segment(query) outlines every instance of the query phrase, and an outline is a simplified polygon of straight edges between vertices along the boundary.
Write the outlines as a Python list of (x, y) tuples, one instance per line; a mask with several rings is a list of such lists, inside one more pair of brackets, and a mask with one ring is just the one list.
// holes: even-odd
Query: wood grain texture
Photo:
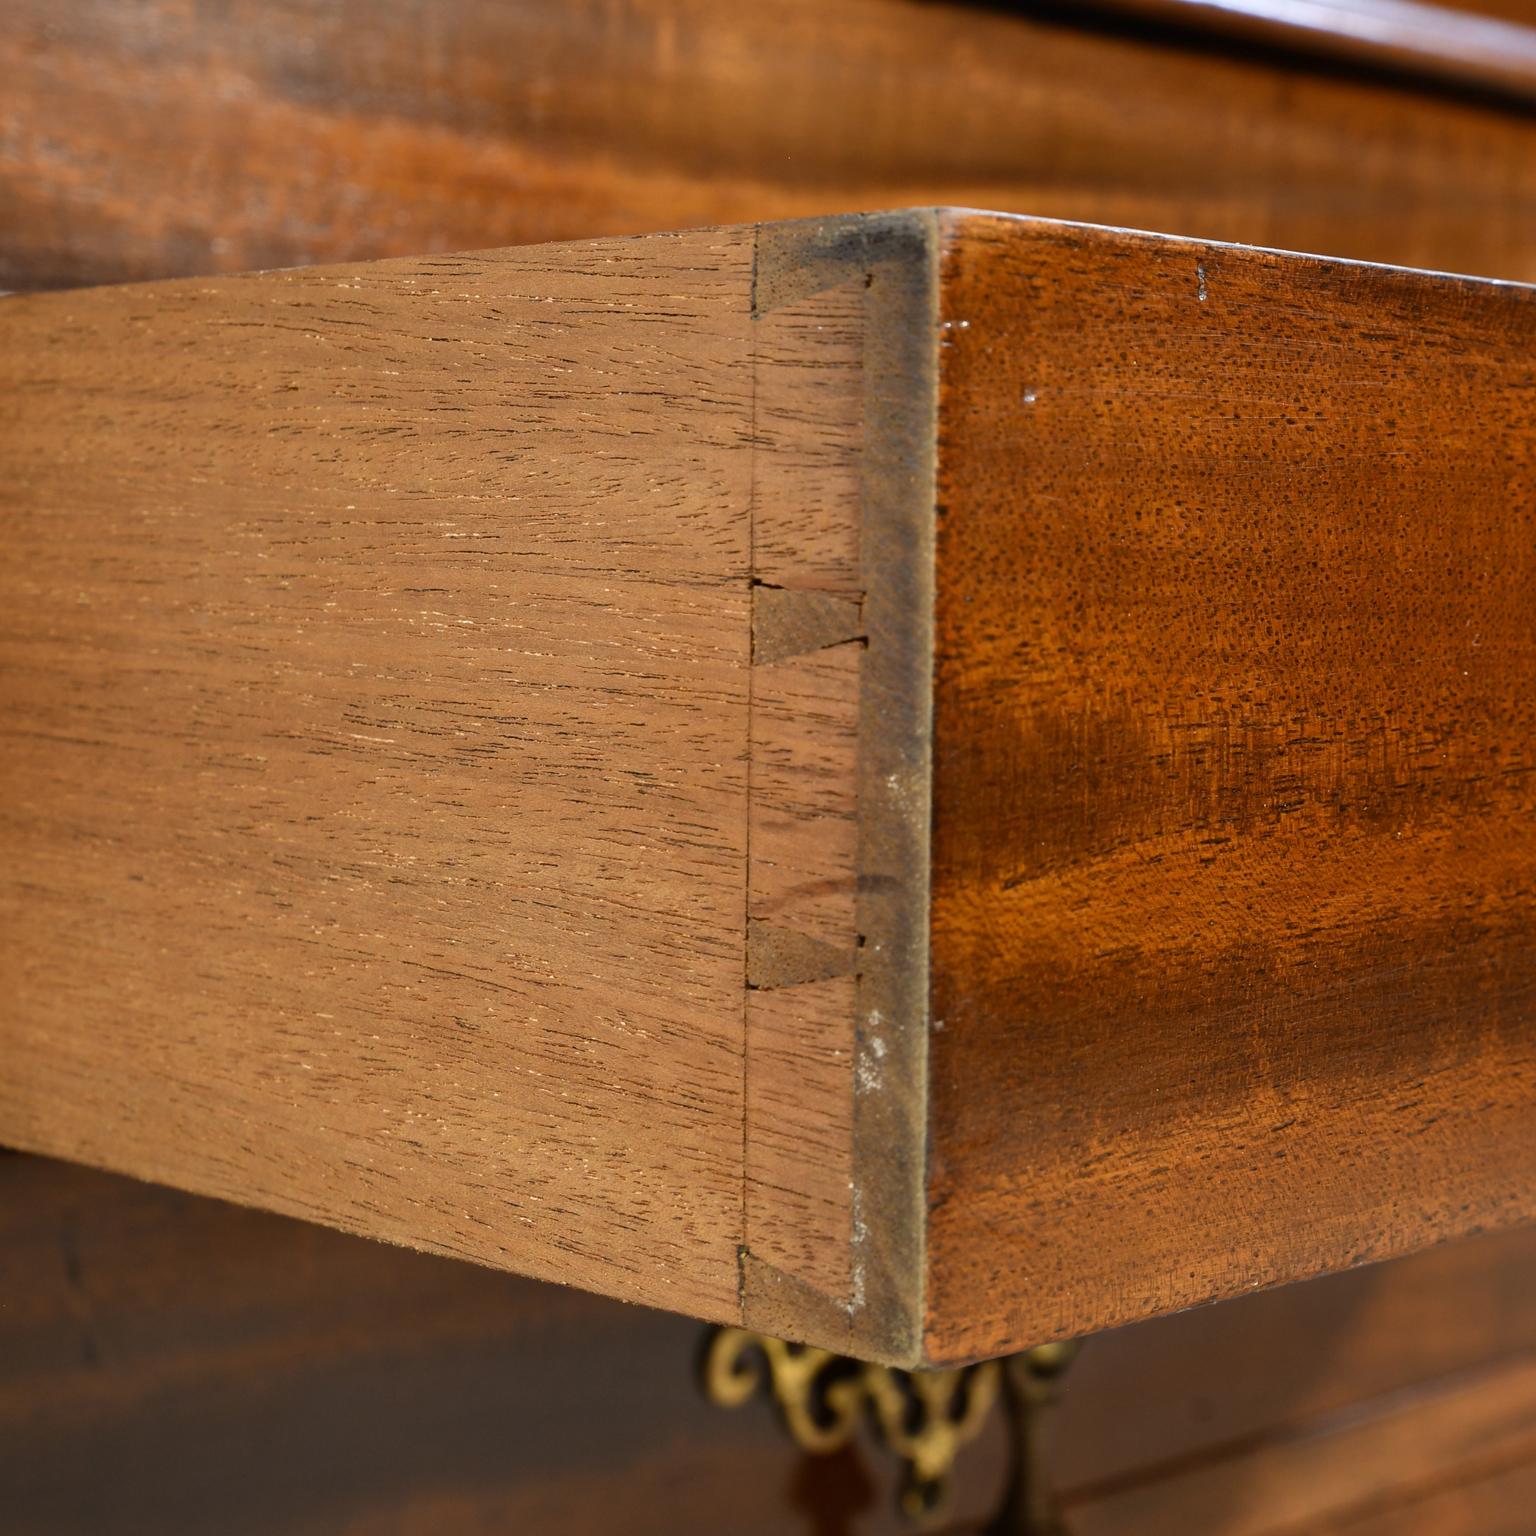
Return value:
[(549, 1277), (581, 1271), (615, 1294), (718, 1316), (734, 1311), (741, 1194), (741, 874), (745, 850), (750, 442), (749, 232), (272, 276), (9, 302), (0, 314), (5, 382), (4, 888), (6, 1061), (0, 1113), (8, 1140)]
[(748, 1100), (743, 1251), (743, 1305), (771, 1332), (791, 1331), (808, 1309), (825, 1316), (820, 1332), (846, 1342), (853, 1269), (852, 1031), (858, 963), (858, 704), (862, 655), (858, 573), (865, 315), (863, 279), (837, 270), (826, 288), (816, 280), (773, 296), (760, 251), (754, 295), (754, 431), (766, 446), (753, 481), (753, 601), (751, 703), (746, 1080)]
[(929, 1351), (940, 1357), (979, 1355), (1370, 1259), (1534, 1214), (1536, 1095), (1532, 671), (1536, 303), (1529, 289), (997, 217), (951, 216), (943, 269), (936, 644), (928, 1280)]
[(1435, 1492), (1444, 1482), (1503, 1473), (1529, 1465), (1536, 1456), (1536, 1357), (1527, 1356), (1369, 1417), (1362, 1422), (1317, 1425), (1248, 1456), (1199, 1469), (1070, 1510), (1074, 1536), (1113, 1536), (1134, 1530), (1140, 1536), (1179, 1536), (1192, 1530), (1231, 1536), (1287, 1536), (1291, 1533), (1349, 1529), (1352, 1519)]
[(1400, 1500), (1384, 1499), (1379, 1507), (1318, 1524), (1310, 1536), (1421, 1536), (1522, 1536), (1530, 1529), (1532, 1504), (1536, 1497), (1536, 1454), (1518, 1454), (1513, 1462), (1488, 1470), (1473, 1470), (1465, 1477), (1454, 1477), (1425, 1497)]
[[(908, 599), (931, 518), (931, 481), (906, 470), (931, 450), (931, 217), (896, 214), (9, 300), (0, 312), (5, 532), (0, 929), (4, 935), (0, 1137), (7, 1142), (708, 1318), (753, 1320), (874, 1355), (916, 1353), (919, 1095), (913, 1085), (925, 884), (908, 848), (921, 821), (927, 632)], [(901, 1142), (861, 1149), (861, 1122), (899, 1100)]]
[[(802, 1458), (764, 1402), (728, 1413), (706, 1402), (695, 1381), (698, 1323), (645, 1309), (41, 1159), (0, 1156), (0, 1504), (9, 1536), (502, 1536), (511, 1530), (575, 1536), (703, 1536), (726, 1527), (745, 1536), (804, 1536), (847, 1518), (860, 1536), (899, 1536), (894, 1468), (867, 1444), (831, 1461)], [(979, 1518), (996, 1496), (999, 1447), (987, 1446), (968, 1459), (956, 1518)]]
[(1536, 120), (1498, 106), (1262, 55), (1245, 56), (1110, 31), (1092, 7), (935, 4), (925, 0), (625, 0), (238, 0), (191, 7), (180, 0), (10, 0), (0, 54), (6, 89), (0, 147), (0, 288), (75, 285), (583, 238), (911, 204), (988, 207), (1527, 280), (1536, 279)]
[[(1117, 1499), (1131, 1490), (1262, 1453), (1265, 1448), (1309, 1434), (1320, 1440), (1345, 1426), (1431, 1400), (1476, 1378), (1496, 1381), (1507, 1362), (1527, 1357), (1536, 1346), (1536, 1228), (1526, 1226), (1446, 1244), (1411, 1256), (1148, 1321), (1096, 1336), (1082, 1349), (1060, 1410), (1056, 1477), (1080, 1504)], [(1193, 1528), (1217, 1527), (1220, 1514), (1213, 1498)], [(1400, 1483), (1412, 1480), (1416, 1469), (1407, 1461), (1394, 1473)]]
[(748, 1113), (743, 1312), (755, 1328), (778, 1334), (811, 1331), (853, 1353), (915, 1361), (921, 1351), (924, 1053), (933, 471), (935, 219), (919, 212), (781, 226), (759, 232), (752, 299), (758, 342), (754, 417), (765, 446), (753, 480), (754, 641), (748, 937), (748, 1091), (772, 1094), (772, 1113)]
[[(745, 1536), (897, 1536), (892, 1466), (866, 1442), (832, 1460), (799, 1458), (765, 1403), (726, 1413), (702, 1401), (689, 1369), (699, 1330), (683, 1320), (50, 1161), (0, 1156), (0, 1494), (8, 1536), (92, 1536), (129, 1531), (168, 1536), (435, 1536), (537, 1529), (552, 1536), (609, 1536), (617, 1507), (633, 1536), (716, 1536), (723, 1524)], [(1118, 1331), (1093, 1340), (1076, 1363), (1060, 1413), (1056, 1473), (1075, 1509), (1137, 1536), (1136, 1510), (1175, 1486), (1200, 1536), (1232, 1536), (1281, 1455), (1305, 1453), (1316, 1467), (1333, 1439), (1396, 1423), (1408, 1443), (1416, 1417), (1476, 1379), (1496, 1391), (1510, 1364), (1536, 1345), (1536, 1229), (1524, 1229)], [(1424, 1490), (1426, 1464), (1407, 1453), (1374, 1466), (1335, 1456), (1326, 1491), (1335, 1513), (1307, 1529), (1373, 1536), (1524, 1533), (1529, 1499), (1517, 1471), (1487, 1474), (1483, 1444), (1455, 1465), (1432, 1443), (1438, 1486)], [(947, 1534), (974, 1533), (1002, 1486), (1002, 1439), (992, 1432), (962, 1453)]]
[(1218, 36), (1270, 43), (1383, 69), (1490, 90), (1526, 103), (1536, 102), (1536, 15), (1522, 3), (1523, 14), (1503, 16), (1497, 6), (1472, 3), (1450, 6), (1413, 0), (1098, 0), (1105, 8)]
[(0, 309), (0, 494), (10, 555), (0, 579), (0, 919), (4, 935), (0, 1140), (625, 1297), (903, 1361), (973, 1359), (1411, 1250), (1535, 1212), (1532, 885), (1533, 314), (1530, 289), (996, 215), (914, 212), (7, 301)]

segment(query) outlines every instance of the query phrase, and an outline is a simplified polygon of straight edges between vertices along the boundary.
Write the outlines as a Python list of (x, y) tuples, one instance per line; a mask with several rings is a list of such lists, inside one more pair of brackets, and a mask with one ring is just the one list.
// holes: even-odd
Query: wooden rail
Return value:
[(1466, 6), (1456, 8), (1410, 0), (1094, 0), (1098, 7), (1221, 36), (1284, 45), (1326, 57), (1484, 90), (1536, 105), (1536, 27)]

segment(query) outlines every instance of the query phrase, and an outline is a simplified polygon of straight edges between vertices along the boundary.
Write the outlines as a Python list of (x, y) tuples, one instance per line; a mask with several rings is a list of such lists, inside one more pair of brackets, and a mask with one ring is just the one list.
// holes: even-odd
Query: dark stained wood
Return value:
[[(693, 1373), (701, 1326), (678, 1318), (44, 1160), (0, 1156), (0, 1504), (6, 1536), (212, 1536), (498, 1536), (518, 1530), (556, 1536), (685, 1536), (728, 1529), (750, 1536), (813, 1536), (851, 1509), (861, 1534), (897, 1536), (892, 1472), (866, 1449), (831, 1464), (803, 1461), (761, 1402), (728, 1413), (703, 1401)], [(997, 1462), (976, 1465), (956, 1514), (981, 1515), (994, 1495)]]
[(7, 300), (0, 310), (6, 563), (0, 573), (0, 922), (0, 1140), (505, 1268), (902, 1362), (975, 1359), (1409, 1251), (1536, 1213), (1533, 869), (1533, 290), (1086, 226), (926, 211)]
[(1407, 1250), (1536, 1214), (1536, 933), (1533, 928), (1536, 612), (1536, 294), (1526, 289), (984, 215), (944, 221), (936, 621), (927, 1349), (937, 1359), (980, 1356)]
[(6, 129), (0, 136), (0, 289), (106, 282), (578, 238), (911, 204), (989, 207), (1528, 280), (1536, 277), (1536, 120), (1497, 105), (1416, 92), (1394, 82), (1307, 71), (1292, 60), (1230, 57), (1069, 24), (1068, 6), (1043, 19), (1018, 6), (938, 4), (922, 0), (630, 0), (621, 6), (590, 0), (246, 0), (190, 7), (177, 0), (9, 0), (0, 51)]
[(1497, 6), (1467, 3), (1457, 7), (1411, 0), (1094, 0), (1104, 8), (1188, 28), (1204, 34), (1273, 43), (1330, 57), (1495, 91), (1530, 104), (1536, 99), (1536, 18), (1529, 5), (1520, 5), (1513, 16), (1503, 16)]
[[(742, 1532), (746, 1536), (896, 1536), (890, 1469), (868, 1445), (832, 1462), (799, 1461), (762, 1403), (728, 1413), (700, 1402), (690, 1369), (699, 1329), (686, 1321), (41, 1159), (0, 1156), (0, 1498), (8, 1536), (96, 1536), (116, 1531), (233, 1536), (426, 1536), (536, 1529), (551, 1536), (609, 1536), (617, 1528), (637, 1536)], [(1262, 1483), (1267, 1447), (1310, 1444), (1314, 1459), (1356, 1425), (1408, 1421), (1475, 1377), (1494, 1385), (1536, 1340), (1536, 1231), (1525, 1229), (1095, 1338), (1075, 1365), (1061, 1413), (1057, 1474), (1081, 1517), (1131, 1510), (1115, 1532), (1143, 1536), (1133, 1510), (1177, 1487), (1201, 1536), (1222, 1536)], [(1482, 1445), (1421, 1506), (1406, 1490), (1426, 1469), (1407, 1455), (1374, 1485), (1338, 1457), (1329, 1491), (1355, 1514), (1376, 1503), (1358, 1536), (1479, 1536), (1527, 1529), (1519, 1475), (1489, 1476)], [(973, 1532), (1000, 1489), (1002, 1444), (995, 1432), (964, 1453), (948, 1531)], [(1467, 1505), (1488, 1525), (1429, 1524), (1430, 1515)], [(1316, 1528), (1354, 1535), (1353, 1520)]]
[(1412, 1257), (1283, 1287), (1094, 1336), (1074, 1364), (1060, 1415), (1056, 1477), (1083, 1504), (1251, 1454), (1307, 1425), (1335, 1425), (1432, 1397), (1441, 1387), (1479, 1374), (1496, 1375), (1502, 1363), (1536, 1349), (1536, 1226), (1445, 1244)]

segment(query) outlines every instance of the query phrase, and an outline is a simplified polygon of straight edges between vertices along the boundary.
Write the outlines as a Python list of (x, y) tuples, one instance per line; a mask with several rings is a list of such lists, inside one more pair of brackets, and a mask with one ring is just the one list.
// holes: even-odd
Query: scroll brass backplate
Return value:
[(1075, 1344), (1046, 1345), (1006, 1361), (994, 1360), (958, 1369), (911, 1372), (862, 1362), (823, 1349), (790, 1343), (733, 1326), (711, 1329), (703, 1354), (703, 1386), (711, 1401), (736, 1408), (761, 1391), (770, 1396), (789, 1435), (806, 1453), (827, 1455), (848, 1445), (863, 1422), (870, 1422), (879, 1440), (902, 1463), (901, 1508), (914, 1521), (935, 1513), (945, 1502), (956, 1457), (981, 1431), (1000, 1396), (1004, 1399), (1011, 1432), (1012, 1467), (1004, 1506), (988, 1529), (992, 1536), (1041, 1536), (1059, 1529), (1042, 1466), (1042, 1415), (1055, 1399), (1055, 1383), (1075, 1352)]

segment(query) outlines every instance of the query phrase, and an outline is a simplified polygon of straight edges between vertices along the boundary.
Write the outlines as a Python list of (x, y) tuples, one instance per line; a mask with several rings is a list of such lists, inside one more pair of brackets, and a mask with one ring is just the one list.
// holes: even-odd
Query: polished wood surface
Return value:
[(1362, 1503), (1375, 1504), (1321, 1525), (1316, 1536), (1423, 1536), (1524, 1536), (1531, 1524), (1530, 1513), (1536, 1494), (1536, 1456), (1527, 1454), (1506, 1465), (1450, 1483), (1421, 1498), (1399, 1503), (1388, 1497)]
[(2, 308), (4, 604), (0, 1140), (656, 1305), (899, 1361), (974, 1359), (1420, 1248), (1536, 1211), (1531, 920), (1531, 289), (973, 212), (918, 212), (8, 300)]
[[(393, 389), (326, 302), (232, 381), (273, 370), (334, 386), (316, 424), (274, 407), (275, 439), (240, 454), (153, 432), (156, 421), (219, 419), (199, 333), (146, 384), (122, 369), (71, 418), (81, 477), (110, 417), (144, 454), (105, 496), (133, 509), (75, 550), (46, 532), (37, 569), (1, 575), (0, 711), (42, 685), (42, 649), (80, 685), (45, 707), (117, 729), (0, 748), (0, 892), (35, 900), (10, 835), (28, 819), (87, 886), (125, 850), (163, 854), (93, 913), (27, 915), (35, 971), (0, 937), (0, 1106), (22, 1000), (62, 983), (43, 1081), (64, 1091), (26, 1109), (44, 1144), (317, 1217), (870, 1352), (913, 1358), (929, 1272), (981, 1296), (928, 1340), (1026, 1337), (1073, 1310), (1052, 1285), (1088, 1252), (1086, 1316), (1103, 1321), (1475, 1226), (1502, 1168), (1527, 1206), (1533, 1181), (1509, 1143), (1529, 1116), (1529, 1011), (1509, 985), (1527, 956), (1506, 883), (1435, 931), (1449, 887), (1401, 882), (1442, 821), (1441, 872), (1482, 859), (1511, 778), (1478, 775), (1454, 688), (1438, 721), (1384, 714), (1354, 760), (1314, 730), (1172, 744), (1160, 802), (1213, 820), (1269, 773), (1275, 821), (1208, 844), (1207, 905), (1152, 904), (1063, 1012), (929, 1044), (913, 966), (868, 983), (869, 932), (900, 939), (913, 907), (880, 899), (885, 868), (927, 866), (917, 818), (867, 815), (872, 789), (913, 784), (911, 752), (869, 771), (894, 661), (868, 666), (872, 591), (925, 641), (927, 602), (861, 562), (869, 378), (920, 374), (920, 359), (870, 338), (860, 265), (789, 260), (766, 285), (747, 332), (748, 529), (745, 592), (689, 591), (676, 610), (622, 558), (623, 601), (577, 606), (552, 651), (547, 621), (590, 573), (546, 593), (498, 581), (508, 553), (568, 576), (573, 547), (552, 512), (578, 481), (476, 445), (527, 439), (531, 418), (483, 388), (469, 435), (445, 408), (373, 442), (364, 467), (405, 509), (325, 538), (361, 576), (292, 567), (319, 547), (293, 517), (342, 477)], [(0, 292), (600, 236), (906, 204), (985, 206), (1536, 281), (1533, 0), (1106, 0), (941, 4), (920, 0), (272, 0), (14, 0), (0, 44)], [(893, 1474), (869, 1445), (828, 1460), (798, 1459), (761, 1403), (731, 1415), (702, 1404), (689, 1377), (697, 1323), (41, 1159), (0, 1155), (0, 1525), (9, 1536), (503, 1532), (894, 1536)], [(1075, 1536), (1528, 1536), (1535, 1487), (1536, 1227), (1490, 1234), (1098, 1335), (1074, 1367), (1052, 1463)], [(1268, 508), (1327, 502), (1376, 449), (1379, 522), (1340, 520), (1343, 536), (1411, 545), (1427, 453), (1398, 464), (1382, 354), (1423, 355), (1355, 295), (1356, 332), (1310, 338), (1286, 367), (1356, 411), (1355, 432), (1249, 392), (1207, 453)], [(1219, 604), (1227, 550), (1198, 494), (1171, 512), (1138, 461), (1152, 442), (1198, 452), (1204, 397), (1178, 403), (1160, 382), (1167, 419), (1123, 455), (1122, 483), (1195, 558), (1186, 594)], [(710, 727), (673, 745), (628, 711), (708, 653), (722, 687), (697, 713), (738, 744), (706, 763)], [(202, 565), (153, 537), (228, 499), (271, 569)], [(1337, 558), (1319, 563), (1321, 601), (1255, 670), (1307, 686), (1338, 630)], [(1004, 1477), (997, 1427), (962, 1456), (959, 1495), (935, 1530), (976, 1536)], [(1445, 421), (1464, 420), (1483, 365), (1437, 287), (1417, 320), (1443, 337)], [(1492, 530), (1530, 499), (1529, 410), (1475, 480)], [(526, 353), (593, 376), (591, 292), (565, 324), (514, 316)], [(452, 954), (492, 948), (497, 987), (549, 961), (536, 998), (413, 967), (424, 935)], [(1136, 951), (1207, 971), (1204, 1009), (1181, 1036)], [(1077, 586), (1119, 601), (1135, 545), (1106, 517)], [(298, 700), (268, 659), (346, 646), (348, 670)], [(693, 803), (719, 864), (682, 870), (658, 795)], [(1283, 898), (1245, 877), (1246, 932), (1219, 875), (1269, 835)], [(414, 700), (418, 715), (399, 762), (343, 732)], [(308, 624), (230, 659), (222, 626), (240, 608)], [(478, 637), (434, 637), (430, 612), (477, 570)], [(654, 378), (675, 383), (676, 294), (649, 291)], [(469, 559), (429, 559), (428, 502), (467, 514)], [(142, 783), (210, 723), (234, 750), (210, 738), (198, 782)], [(644, 813), (652, 852), (626, 865), (624, 890), (588, 879)], [(1306, 425), (1337, 451), (1282, 484), (1271, 461)], [(270, 793), (245, 791), (251, 726), (278, 728)], [(1027, 760), (1110, 740), (1089, 707)], [(432, 344), (461, 363), (439, 404), (495, 369), (454, 335)], [(506, 777), (502, 764), (550, 726), (575, 750)], [(505, 813), (572, 779), (536, 843)], [(1348, 932), (1355, 845), (1384, 909)], [(278, 817), (328, 778), (336, 817), (285, 829)], [(406, 829), (416, 862), (370, 892), (385, 836)], [(573, 818), (607, 813), (586, 865), (563, 866)], [(1208, 259), (1195, 261), (1195, 304), (1228, 303), (1231, 277)], [(1098, 897), (1033, 935), (1095, 940)], [(1472, 605), (1518, 578), (1449, 561)], [(1115, 836), (1081, 867), (1101, 891), (1126, 874)], [(293, 1011), (352, 977), (339, 1024)], [(148, 926), (214, 810), (222, 831)], [(1182, 634), (1148, 611), (1150, 678)], [(1018, 887), (1004, 883), (996, 935), (1017, 956)], [(1130, 328), (1105, 410), (1148, 356)], [(508, 504), (539, 516), (537, 538), (499, 542)], [(104, 933), (121, 956), (73, 1013)], [(1469, 427), (1444, 439), (1451, 469), (1494, 437)], [(294, 940), (297, 966), (220, 962)], [(1420, 677), (1457, 614), (1395, 666)], [(1400, 611), (1374, 588), (1344, 635)], [(14, 454), (15, 401), (0, 393), (0, 467)], [(1033, 415), (1060, 403), (997, 364)], [(139, 1051), (153, 1011), (192, 1024)], [(1108, 759), (1072, 751), (1060, 792)], [(652, 1028), (684, 977), (689, 1017)], [(741, 583), (739, 512), (719, 544)], [(474, 827), (477, 868), (443, 854)], [(0, 490), (8, 558), (19, 489)], [(523, 501), (473, 504), (524, 475)], [(1275, 935), (1286, 900), (1312, 923)], [(941, 354), (976, 336), (957, 313)], [(700, 391), (691, 420), (733, 406)], [(903, 439), (884, 432), (886, 490)], [(226, 1013), (183, 1008), (226, 988)], [(1431, 578), (1409, 566), (1398, 605)]]
[[(627, 1536), (897, 1536), (892, 1468), (865, 1439), (847, 1456), (801, 1459), (762, 1402), (731, 1412), (706, 1405), (694, 1384), (695, 1323), (48, 1161), (0, 1156), (0, 1496), (8, 1536), (207, 1536), (434, 1536), (536, 1529), (551, 1536), (610, 1536), (619, 1509)], [(1500, 1416), (1501, 1391), (1536, 1351), (1536, 1231), (1526, 1229), (1120, 1331), (1091, 1341), (1072, 1370), (1060, 1412), (1054, 1468), (1074, 1530), (1143, 1536), (1177, 1507), (1201, 1536), (1288, 1531), (1404, 1536), (1525, 1531), (1524, 1468), (1492, 1466), (1520, 1425)], [(1000, 1491), (1004, 1449), (996, 1427), (963, 1454), (943, 1533), (975, 1533)], [(1481, 1412), (1488, 1438), (1467, 1447), (1415, 1436), (1447, 1409)], [(1255, 1527), (1255, 1512), (1286, 1458), (1299, 1476), (1275, 1489), (1277, 1516), (1308, 1497), (1314, 1520)], [(1396, 1435), (1397, 1455), (1351, 1469), (1350, 1447)]]
[(1529, 1466), (1536, 1458), (1536, 1357), (1526, 1357), (1452, 1383), (1430, 1402), (1414, 1401), (1382, 1412), (1363, 1423), (1339, 1423), (1283, 1440), (1240, 1460), (1171, 1477), (1154, 1492), (1143, 1487), (1075, 1511), (1073, 1536), (1105, 1536), (1129, 1530), (1140, 1536), (1182, 1536), (1192, 1530), (1219, 1531), (1228, 1536), (1277, 1536), (1281, 1533), (1346, 1528), (1355, 1517), (1379, 1517), (1382, 1507), (1437, 1495), (1448, 1481), (1481, 1483)]
[(1258, 41), (1427, 79), (1448, 81), (1495, 92), (1526, 104), (1536, 104), (1536, 9), (1521, 0), (1506, 8), (1469, 0), (1457, 7), (1412, 0), (1095, 0), (1113, 11), (1189, 29), (1195, 34)]
[(1090, 6), (961, 5), (915, 0), (627, 0), (338, 0), (238, 0), (212, 7), (169, 0), (10, 0), (0, 50), (6, 130), (0, 134), (0, 288), (74, 285), (520, 244), (902, 205), (949, 204), (1085, 220), (1500, 277), (1536, 279), (1536, 120), (1499, 102), (1418, 89), (1403, 79), (1356, 77), (1291, 57), (1196, 46), (1186, 33), (1119, 34)]
[[(0, 1156), (0, 1504), (6, 1536), (338, 1536), (496, 1536), (515, 1530), (558, 1536), (676, 1536), (728, 1528), (754, 1536), (816, 1532), (851, 1503), (868, 1530), (895, 1536), (889, 1482), (878, 1463), (803, 1464), (761, 1405), (732, 1414), (710, 1406), (694, 1384), (701, 1326), (690, 1321), (209, 1201), (35, 1159)], [(988, 1469), (980, 1467), (970, 1510), (981, 1512), (992, 1493)]]
[(928, 1266), (929, 1350), (976, 1356), (1390, 1254), (1536, 1214), (1533, 869), (1536, 865), (1533, 559), (1536, 291), (1002, 217), (955, 215), (944, 226), (938, 503)]

